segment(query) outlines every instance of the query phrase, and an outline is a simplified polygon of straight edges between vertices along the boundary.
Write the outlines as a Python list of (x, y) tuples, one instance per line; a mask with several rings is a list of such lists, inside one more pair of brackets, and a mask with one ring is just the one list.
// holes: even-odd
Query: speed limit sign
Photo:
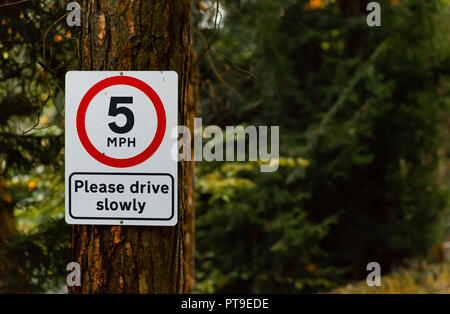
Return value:
[(137, 225), (171, 226), (177, 224), (177, 160), (171, 159), (171, 151), (178, 140), (170, 134), (177, 124), (178, 78), (176, 72), (138, 71), (123, 72), (113, 71), (98, 72), (86, 71), (71, 71), (66, 74), (65, 140), (65, 151), (66, 221), (70, 224)]

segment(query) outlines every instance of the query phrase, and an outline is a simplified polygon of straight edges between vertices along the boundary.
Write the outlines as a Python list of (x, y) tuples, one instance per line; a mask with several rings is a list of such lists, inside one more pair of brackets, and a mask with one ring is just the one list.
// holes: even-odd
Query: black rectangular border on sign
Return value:
[[(167, 173), (114, 173), (108, 172), (104, 173), (100, 172), (75, 172), (70, 174), (68, 182), (69, 186), (69, 215), (74, 219), (84, 219), (107, 220), (128, 220), (151, 221), (169, 221), (173, 218), (175, 213), (174, 202), (174, 178), (171, 174)], [(109, 217), (76, 217), (72, 215), (71, 208), (72, 210), (71, 201), (71, 178), (75, 175), (121, 175), (144, 176), (170, 176), (172, 183), (172, 212), (170, 218), (131, 218)]]

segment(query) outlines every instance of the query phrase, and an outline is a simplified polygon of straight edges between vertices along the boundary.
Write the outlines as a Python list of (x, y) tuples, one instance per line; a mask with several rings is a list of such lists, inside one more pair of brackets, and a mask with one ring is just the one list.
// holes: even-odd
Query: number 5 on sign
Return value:
[(109, 115), (114, 117), (122, 113), (126, 118), (126, 122), (124, 126), (120, 127), (114, 122), (109, 123), (109, 127), (113, 132), (121, 134), (129, 132), (133, 128), (134, 124), (134, 116), (132, 111), (126, 107), (122, 107), (118, 108), (117, 105), (120, 104), (133, 104), (133, 97), (111, 97), (110, 105), (109, 110)]

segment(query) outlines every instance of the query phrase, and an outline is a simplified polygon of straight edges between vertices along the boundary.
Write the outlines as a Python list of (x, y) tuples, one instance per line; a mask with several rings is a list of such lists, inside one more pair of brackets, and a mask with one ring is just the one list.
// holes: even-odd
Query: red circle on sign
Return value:
[[(77, 113), (76, 122), (77, 130), (79, 138), (83, 146), (92, 157), (103, 164), (113, 167), (122, 168), (134, 166), (143, 162), (152, 156), (156, 151), (163, 140), (166, 128), (166, 116), (163, 104), (156, 92), (148, 85), (144, 82), (135, 78), (127, 76), (115, 76), (102, 80), (91, 87), (81, 100)], [(93, 98), (101, 91), (106, 88), (115, 85), (128, 85), (136, 88), (143, 92), (151, 101), (155, 107), (157, 118), (157, 127), (155, 136), (149, 146), (143, 151), (137, 155), (129, 158), (122, 159), (109, 157), (97, 150), (88, 138), (86, 130), (85, 121), (87, 109)]]

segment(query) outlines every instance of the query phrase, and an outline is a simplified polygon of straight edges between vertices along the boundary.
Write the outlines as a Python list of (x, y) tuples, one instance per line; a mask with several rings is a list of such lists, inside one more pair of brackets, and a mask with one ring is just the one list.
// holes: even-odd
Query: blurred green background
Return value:
[[(448, 1), (382, 0), (382, 27), (369, 27), (366, 23), (368, 1), (336, 0), (194, 0), (193, 5), (193, 34), (196, 57), (196, 82), (198, 86), (197, 117), (203, 117), (203, 125), (276, 125), (280, 127), (280, 147), (279, 170), (273, 173), (261, 173), (257, 162), (197, 162), (196, 167), (196, 292), (214, 293), (225, 292), (242, 293), (285, 292), (305, 293), (328, 292), (450, 292), (450, 268), (445, 262), (443, 243), (450, 240), (449, 188), (450, 22), (450, 5)], [(67, 264), (70, 260), (70, 227), (64, 221), (64, 74), (78, 68), (77, 41), (79, 29), (65, 25), (65, 1), (43, 0), (0, 8), (0, 292), (64, 292)], [(366, 265), (373, 261), (381, 263), (385, 286), (376, 289), (357, 282), (367, 277)]]

